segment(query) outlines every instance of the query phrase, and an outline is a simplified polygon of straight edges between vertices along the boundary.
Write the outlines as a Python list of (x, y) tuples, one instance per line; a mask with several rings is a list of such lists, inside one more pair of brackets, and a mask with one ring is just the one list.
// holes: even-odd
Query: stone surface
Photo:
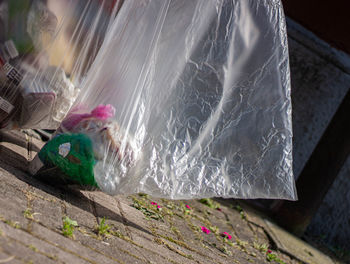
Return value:
[(293, 236), (275, 224), (268, 220), (265, 220), (268, 231), (270, 235), (276, 244), (278, 249), (291, 255), (297, 256), (299, 260), (303, 261), (304, 263), (315, 264), (335, 264), (329, 257), (322, 253), (317, 250), (305, 242)]
[[(268, 263), (266, 250), (270, 248), (280, 261), (287, 263), (299, 263), (298, 258), (291, 257), (279, 251), (265, 234), (265, 230), (256, 216), (250, 217), (250, 212), (244, 205), (239, 211), (236, 205), (219, 203), (211, 201), (215, 206), (208, 206), (198, 201), (173, 201), (158, 199), (143, 195), (121, 196), (112, 197), (100, 192), (83, 191), (69, 186), (51, 186), (41, 182), (30, 176), (16, 164), (11, 165), (7, 157), (3, 157), (0, 166), (0, 258), (9, 263), (200, 263)], [(78, 226), (74, 227), (70, 236), (63, 236), (63, 220), (65, 216), (77, 222)], [(221, 232), (227, 232), (232, 235), (232, 240), (224, 240)], [(202, 233), (201, 226), (205, 226), (212, 231), (208, 234)], [(151, 202), (155, 202), (162, 207), (158, 209)], [(187, 210), (186, 204), (192, 208)]]
[(292, 103), (293, 109), (292, 113), (293, 129), (293, 157), (294, 175), (297, 178), (336, 111), (339, 105), (350, 87), (350, 77), (349, 70), (350, 61), (349, 57), (331, 48), (325, 43), (311, 33), (292, 21), (288, 19), (288, 36), (291, 74), (292, 96)]
[(7, 163), (18, 168), (22, 170), (27, 170), (28, 166), (28, 162), (32, 160), (44, 144), (43, 142), (34, 137), (20, 131), (0, 131), (0, 158)]
[[(337, 109), (344, 96), (350, 87), (350, 59), (348, 55), (335, 49), (301, 26), (290, 19), (287, 19), (289, 42), (292, 89), (294, 146), (293, 155), (294, 174), (297, 178)], [(324, 199), (306, 232), (307, 236), (331, 249), (337, 255), (344, 256), (350, 263), (350, 245), (349, 241), (350, 231), (349, 225), (350, 221), (350, 198), (349, 193), (350, 157), (348, 160)], [(317, 180), (317, 174), (314, 179)]]
[(318, 211), (314, 217), (307, 230), (307, 234), (315, 239), (325, 243), (330, 247), (340, 251), (348, 252), (348, 261), (350, 261), (350, 227), (349, 229), (350, 221), (350, 177), (350, 157), (349, 157), (322, 203)]

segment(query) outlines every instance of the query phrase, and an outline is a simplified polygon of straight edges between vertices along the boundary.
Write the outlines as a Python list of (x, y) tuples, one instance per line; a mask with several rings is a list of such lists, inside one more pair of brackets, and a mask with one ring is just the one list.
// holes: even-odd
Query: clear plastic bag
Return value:
[(12, 129), (21, 128), (31, 128), (56, 129), (71, 107), (81, 88), (80, 85), (95, 57), (98, 50), (102, 43), (107, 28), (111, 20), (115, 16), (112, 5), (116, 5), (118, 1), (110, 0), (99, 1), (95, 0), (64, 0), (60, 1), (50, 0), (5, 0), (0, 2), (0, 128)]
[[(102, 46), (83, 83), (83, 88), (76, 101), (75, 106), (63, 123), (53, 145), (47, 144), (39, 156), (45, 165), (64, 166), (84, 164), (70, 153), (84, 145), (87, 151), (91, 141), (94, 158), (92, 172), (96, 185), (103, 191), (113, 195), (141, 192), (156, 196), (176, 199), (209, 197), (264, 198), (297, 199), (292, 170), (292, 133), (289, 64), (285, 20), (280, 0), (192, 0), (131, 0), (124, 2), (116, 18), (110, 26)], [(78, 145), (69, 142), (69, 134)], [(56, 148), (54, 155), (50, 148)], [(66, 167), (65, 173), (70, 175)]]

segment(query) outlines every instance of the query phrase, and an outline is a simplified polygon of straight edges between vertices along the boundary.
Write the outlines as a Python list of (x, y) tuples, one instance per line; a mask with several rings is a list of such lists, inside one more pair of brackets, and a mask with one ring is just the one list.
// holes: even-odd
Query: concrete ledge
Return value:
[(306, 47), (314, 51), (321, 57), (333, 64), (337, 67), (343, 70), (345, 73), (350, 74), (350, 56), (344, 52), (332, 47), (326, 42), (317, 37), (316, 35), (299, 24), (293, 20), (287, 17), (286, 19), (288, 32), (288, 36), (293, 39), (301, 43)]

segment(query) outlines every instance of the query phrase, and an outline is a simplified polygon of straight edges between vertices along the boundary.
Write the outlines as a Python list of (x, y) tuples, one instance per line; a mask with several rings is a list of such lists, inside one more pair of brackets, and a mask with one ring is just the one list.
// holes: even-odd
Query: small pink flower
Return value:
[(202, 231), (207, 234), (211, 233), (210, 232), (210, 230), (203, 226), (200, 226)]
[(267, 254), (271, 254), (273, 252), (271, 250), (267, 250)]
[(157, 208), (160, 209), (162, 207), (158, 205), (157, 204)]
[(220, 235), (230, 240), (231, 238), (232, 240), (232, 236), (227, 233), (228, 232), (224, 232)]
[(157, 205), (157, 203), (155, 202), (151, 202), (152, 205)]
[(191, 207), (190, 206), (186, 204), (185, 206), (187, 209), (191, 209)]

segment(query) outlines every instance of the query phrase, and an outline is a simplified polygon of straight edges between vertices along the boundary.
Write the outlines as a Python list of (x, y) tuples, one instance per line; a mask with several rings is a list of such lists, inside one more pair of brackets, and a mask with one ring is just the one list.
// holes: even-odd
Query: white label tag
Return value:
[(11, 65), (7, 62), (6, 62), (3, 67), (4, 72), (5, 70), (6, 75), (10, 80), (14, 81), (14, 82), (17, 86), (21, 81), (23, 77), (22, 76), (18, 71), (18, 70)]
[(61, 157), (65, 157), (69, 154), (71, 147), (71, 145), (68, 141), (67, 143), (61, 144), (59, 147), (59, 155), (63, 156)]
[(1, 97), (0, 98), (0, 109), (8, 113), (9, 115), (12, 110), (13, 110), (14, 106), (9, 102)]
[(5, 71), (6, 75), (10, 75), (9, 74), (13, 69), (12, 65), (10, 65), (7, 61), (3, 66), (3, 70)]
[(7, 48), (8, 54), (10, 55), (11, 59), (12, 59), (16, 58), (19, 54), (13, 41), (11, 40), (9, 40), (4, 43), (6, 48)]

